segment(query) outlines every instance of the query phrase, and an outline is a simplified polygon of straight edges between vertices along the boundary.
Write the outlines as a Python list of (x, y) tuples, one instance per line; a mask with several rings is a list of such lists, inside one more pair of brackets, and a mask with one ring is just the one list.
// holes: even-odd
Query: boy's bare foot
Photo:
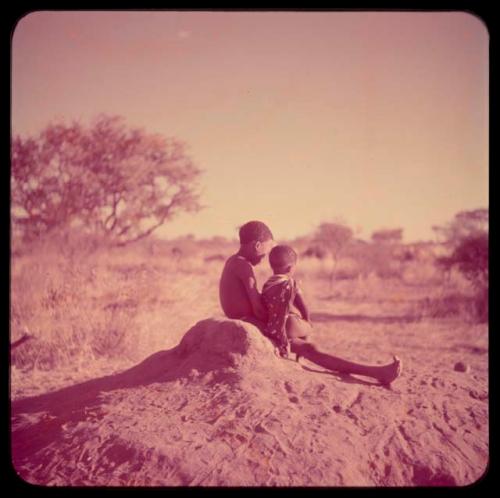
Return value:
[(402, 371), (402, 361), (398, 357), (393, 355), (393, 362), (385, 367), (382, 367), (380, 375), (378, 377), (379, 382), (384, 385), (389, 385), (397, 378), (401, 375)]

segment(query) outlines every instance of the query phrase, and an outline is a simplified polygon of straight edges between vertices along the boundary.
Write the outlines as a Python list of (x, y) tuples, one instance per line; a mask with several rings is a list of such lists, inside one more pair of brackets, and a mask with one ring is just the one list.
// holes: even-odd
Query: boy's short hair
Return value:
[(259, 241), (262, 242), (273, 239), (272, 233), (267, 225), (260, 221), (250, 221), (241, 226), (239, 230), (239, 235), (240, 243), (244, 244), (255, 241)]
[(269, 260), (270, 264), (273, 269), (284, 268), (296, 264), (297, 260), (297, 254), (291, 246), (285, 245), (276, 245), (270, 252), (269, 256)]

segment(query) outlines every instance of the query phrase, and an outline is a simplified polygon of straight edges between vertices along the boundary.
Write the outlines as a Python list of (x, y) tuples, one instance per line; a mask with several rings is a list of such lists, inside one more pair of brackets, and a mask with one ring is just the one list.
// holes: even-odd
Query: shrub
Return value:
[(479, 292), (488, 287), (488, 260), (489, 256), (488, 237), (486, 233), (465, 237), (456, 248), (451, 257), (451, 264), (457, 266), (460, 271), (473, 285)]
[(472, 323), (483, 323), (487, 321), (488, 313), (488, 299), (487, 294), (466, 295), (459, 293), (452, 293), (438, 298), (426, 298), (419, 301), (416, 306), (415, 314), (421, 317), (438, 318), (459, 318)]

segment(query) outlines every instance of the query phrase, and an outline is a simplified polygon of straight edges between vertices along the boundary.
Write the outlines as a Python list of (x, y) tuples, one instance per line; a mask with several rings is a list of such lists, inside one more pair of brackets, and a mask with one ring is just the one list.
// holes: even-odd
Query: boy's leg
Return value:
[(322, 352), (312, 343), (306, 340), (295, 338), (291, 340), (291, 351), (296, 353), (298, 356), (302, 356), (310, 361), (330, 370), (336, 371), (341, 373), (356, 374), (374, 378), (387, 385), (400, 375), (401, 369), (401, 361), (395, 357), (393, 363), (382, 366), (372, 366), (360, 364), (342, 359)]

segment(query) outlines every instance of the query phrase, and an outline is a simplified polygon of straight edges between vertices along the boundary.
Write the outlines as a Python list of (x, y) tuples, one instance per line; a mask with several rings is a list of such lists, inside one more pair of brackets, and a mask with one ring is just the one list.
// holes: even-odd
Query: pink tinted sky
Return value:
[(318, 12), (97, 12), (34, 12), (20, 20), (13, 37), (12, 92), (12, 129), (22, 135), (36, 134), (53, 119), (89, 121), (99, 113), (123, 115), (129, 124), (185, 140), (196, 163), (204, 170), (202, 202), (209, 207), (195, 215), (182, 215), (157, 233), (167, 237), (191, 233), (199, 237), (215, 235), (234, 236), (238, 225), (253, 218), (267, 221), (278, 239), (310, 233), (321, 221), (339, 219), (360, 230), (359, 237), (368, 238), (374, 229), (404, 227), (406, 240), (432, 239), (431, 225), (449, 221), (458, 210), (488, 207), (488, 31), (479, 19), (464, 12)]

